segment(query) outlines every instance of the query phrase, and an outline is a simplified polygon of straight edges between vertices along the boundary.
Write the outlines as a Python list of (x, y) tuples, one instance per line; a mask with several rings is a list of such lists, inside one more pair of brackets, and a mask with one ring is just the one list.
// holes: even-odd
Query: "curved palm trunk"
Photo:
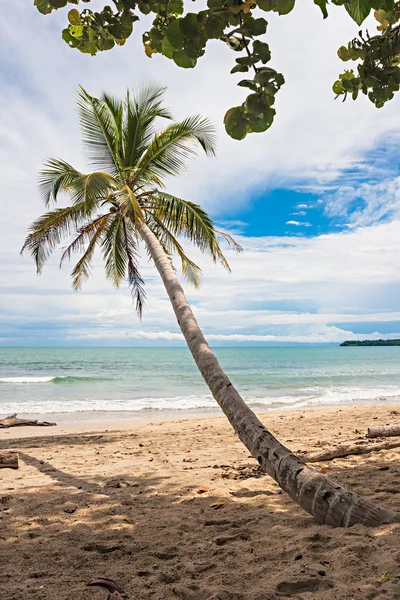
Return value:
[(206, 383), (240, 439), (265, 471), (306, 511), (314, 516), (317, 522), (323, 524), (348, 527), (357, 523), (374, 526), (386, 523), (400, 522), (400, 514), (378, 506), (333, 482), (307, 465), (279, 442), (267, 429), (242, 399), (220, 366), (217, 359), (212, 352), (199, 327), (173, 268), (156, 237), (143, 221), (139, 227), (139, 232), (149, 251), (162, 279), (173, 307), (179, 325), (195, 361)]

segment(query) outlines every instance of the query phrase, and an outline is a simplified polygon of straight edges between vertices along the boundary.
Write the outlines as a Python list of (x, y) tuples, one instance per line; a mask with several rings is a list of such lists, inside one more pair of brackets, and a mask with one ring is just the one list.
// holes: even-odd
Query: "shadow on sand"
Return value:
[[(197, 493), (197, 483), (193, 474), (190, 485), (178, 487), (171, 471), (164, 477), (162, 468), (140, 475), (130, 473), (82, 476), (34, 456), (36, 447), (52, 449), (57, 440), (50, 436), (15, 441), (24, 464), (48, 477), (48, 485), (11, 491), (0, 499), (0, 598), (10, 600), (73, 600), (105, 600), (106, 594), (100, 590), (84, 587), (94, 577), (110, 577), (120, 582), (131, 598), (139, 600), (273, 600), (277, 599), (310, 600), (361, 600), (367, 598), (394, 600), (400, 598), (400, 582), (396, 579), (378, 584), (381, 573), (400, 574), (400, 529), (390, 527), (373, 530), (358, 526), (343, 531), (317, 525), (282, 493), (269, 486), (269, 477), (236, 479), (234, 469), (215, 469), (215, 477), (231, 477), (229, 495), (218, 509), (213, 508), (216, 496)], [(400, 468), (397, 462), (385, 460), (383, 452), (379, 459), (366, 457), (354, 466), (351, 459), (330, 463), (328, 475), (346, 485), (353, 481), (353, 489), (390, 508), (399, 509)], [(65, 444), (108, 444), (112, 437), (62, 436)], [(255, 463), (243, 459), (243, 466), (251, 474)]]

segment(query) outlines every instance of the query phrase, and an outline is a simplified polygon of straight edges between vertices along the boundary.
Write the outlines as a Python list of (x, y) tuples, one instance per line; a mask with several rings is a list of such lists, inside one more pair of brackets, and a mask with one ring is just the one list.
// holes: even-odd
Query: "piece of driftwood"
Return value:
[(107, 578), (99, 578), (94, 580), (93, 580), (86, 585), (89, 586), (93, 586), (100, 587), (105, 589), (109, 592), (106, 600), (124, 600), (128, 599), (128, 595), (126, 593), (114, 580)]
[(8, 416), (3, 419), (0, 419), (0, 428), (6, 428), (20, 426), (54, 426), (57, 424), (55, 423), (45, 421), (41, 422), (37, 420), (33, 420), (17, 418), (17, 413)]
[(307, 463), (312, 463), (331, 460), (335, 458), (341, 458), (352, 455), (363, 454), (400, 447), (400, 440), (394, 441), (387, 441), (379, 443), (371, 443), (349, 444), (337, 446), (328, 450), (313, 454), (307, 454), (299, 455), (299, 457)]
[(377, 426), (369, 427), (367, 433), (367, 438), (387, 437), (396, 436), (400, 436), (400, 423), (396, 423), (389, 425)]
[(18, 452), (15, 450), (0, 450), (0, 468), (5, 468), (18, 469)]

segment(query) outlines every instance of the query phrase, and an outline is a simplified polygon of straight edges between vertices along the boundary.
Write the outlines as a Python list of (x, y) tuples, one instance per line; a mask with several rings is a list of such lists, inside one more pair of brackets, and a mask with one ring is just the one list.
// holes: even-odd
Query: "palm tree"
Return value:
[(33, 223), (22, 250), (28, 250), (35, 260), (38, 273), (42, 271), (45, 261), (64, 237), (75, 236), (63, 253), (61, 263), (78, 250), (81, 255), (72, 272), (72, 285), (77, 290), (89, 276), (91, 264), (96, 248), (100, 248), (104, 259), (106, 276), (116, 287), (127, 278), (135, 301), (137, 311), (141, 317), (145, 298), (144, 283), (139, 271), (138, 256), (139, 243), (143, 242), (163, 281), (180, 327), (198, 368), (216, 400), (241, 440), (265, 471), (299, 504), (319, 522), (335, 526), (349, 526), (355, 523), (373, 525), (400, 521), (400, 514), (378, 507), (354, 493), (346, 490), (309, 467), (280, 443), (266, 428), (244, 402), (218, 363), (199, 327), (186, 298), (172, 262), (175, 255), (180, 258), (183, 275), (190, 283), (199, 285), (201, 270), (186, 254), (178, 238), (185, 237), (225, 267), (230, 268), (217, 240), (221, 236), (237, 250), (241, 249), (229, 235), (216, 230), (210, 217), (198, 205), (165, 193), (165, 178), (182, 173), (189, 159), (200, 150), (213, 156), (215, 140), (214, 129), (208, 120), (198, 116), (172, 123), (162, 130), (155, 129), (159, 119), (171, 119), (170, 113), (162, 104), (163, 89), (149, 85), (136, 94), (128, 91), (123, 102), (105, 94), (99, 99), (92, 97), (81, 87), (78, 93), (78, 106), (84, 146), (95, 171), (85, 175), (61, 159), (50, 159), (40, 174), (39, 186), (46, 206), (56, 203), (61, 192), (67, 194), (72, 204), (66, 207), (50, 210)]

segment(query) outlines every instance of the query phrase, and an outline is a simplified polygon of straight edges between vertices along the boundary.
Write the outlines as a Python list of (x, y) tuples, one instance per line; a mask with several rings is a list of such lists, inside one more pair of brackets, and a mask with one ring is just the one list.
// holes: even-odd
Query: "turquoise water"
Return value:
[[(152, 411), (210, 411), (216, 407), (186, 348), (0, 348), (0, 414), (15, 412), (31, 415), (42, 415), (51, 413), (116, 412), (143, 414)], [(352, 348), (330, 347), (260, 347), (256, 348), (216, 348), (215, 352), (222, 366), (252, 408), (261, 409), (370, 402), (397, 402), (400, 398), (400, 347), (356, 347)]]

